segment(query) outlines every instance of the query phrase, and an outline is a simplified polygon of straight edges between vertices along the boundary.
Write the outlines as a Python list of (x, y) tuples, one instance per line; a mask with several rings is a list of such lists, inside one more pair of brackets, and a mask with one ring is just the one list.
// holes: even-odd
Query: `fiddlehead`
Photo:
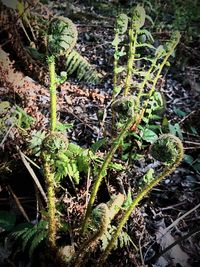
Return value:
[(118, 99), (113, 102), (111, 108), (112, 106), (112, 111), (116, 112), (114, 113), (117, 114), (118, 114), (119, 118), (126, 119), (132, 117), (134, 113), (134, 97), (132, 96), (128, 96), (126, 97), (122, 97)]
[(122, 13), (118, 15), (116, 19), (116, 21), (115, 32), (122, 35), (123, 34), (127, 31), (128, 25), (128, 16), (126, 14)]
[(176, 162), (176, 160), (183, 157), (183, 151), (182, 144), (179, 138), (171, 134), (163, 134), (153, 143), (150, 149), (150, 153), (154, 159), (158, 160), (162, 162), (167, 165), (169, 165)]
[(63, 17), (57, 17), (51, 20), (48, 30), (48, 52), (50, 55), (59, 56), (65, 55), (69, 53), (74, 47), (76, 43), (77, 39), (77, 35), (78, 35), (76, 26), (75, 25), (70, 19)]
[[(177, 167), (181, 163), (184, 154), (182, 142), (175, 136), (171, 134), (164, 134), (159, 137), (151, 147), (150, 153), (157, 159), (163, 162), (165, 166), (162, 172), (155, 177), (149, 181), (142, 187), (133, 201), (125, 213), (120, 221), (118, 226), (113, 236), (102, 255), (99, 260), (97, 266), (102, 266), (113, 247), (123, 227), (131, 214), (140, 201), (151, 191), (151, 189), (167, 176), (171, 174)], [(167, 152), (165, 155), (165, 150)]]

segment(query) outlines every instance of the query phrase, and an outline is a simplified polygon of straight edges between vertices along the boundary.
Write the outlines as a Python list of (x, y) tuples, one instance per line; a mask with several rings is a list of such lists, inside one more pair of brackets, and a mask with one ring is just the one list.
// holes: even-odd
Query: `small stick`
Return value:
[(11, 187), (9, 186), (11, 185), (7, 185), (7, 187), (11, 194), (18, 208), (24, 217), (29, 223), (30, 221), (30, 220), (24, 209), (21, 204), (18, 198), (15, 194)]
[(18, 146), (17, 149), (19, 153), (22, 160), (22, 161), (29, 172), (35, 183), (37, 187), (44, 199), (47, 204), (47, 198), (45, 193), (38, 179), (30, 165), (26, 159), (23, 153), (19, 148)]

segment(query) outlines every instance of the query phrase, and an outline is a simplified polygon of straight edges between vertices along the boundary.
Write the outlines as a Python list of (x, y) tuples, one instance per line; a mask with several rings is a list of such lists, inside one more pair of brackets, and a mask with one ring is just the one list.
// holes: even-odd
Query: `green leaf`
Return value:
[(156, 133), (149, 129), (145, 129), (141, 134), (141, 136), (143, 140), (151, 143), (155, 141), (158, 137)]
[(159, 45), (156, 49), (155, 54), (155, 56), (159, 57), (164, 56), (164, 55), (166, 52), (166, 50), (165, 50), (163, 45)]
[(169, 124), (169, 128), (170, 132), (171, 133), (175, 135), (179, 135), (178, 136), (182, 141), (183, 139), (183, 137), (182, 132), (178, 123), (173, 124), (175, 125)]
[(154, 39), (152, 35), (149, 31), (145, 29), (141, 29), (139, 32), (139, 34), (143, 35), (143, 34), (152, 42), (154, 42)]
[(125, 170), (125, 168), (122, 164), (116, 163), (111, 162), (109, 165), (109, 168), (114, 170), (119, 171)]
[(31, 134), (31, 140), (29, 142), (29, 147), (32, 151), (32, 152), (35, 156), (39, 156), (42, 143), (45, 137), (45, 132), (33, 130)]
[(135, 46), (139, 48), (143, 47), (147, 47), (151, 49), (155, 50), (155, 47), (153, 45), (146, 43), (140, 43)]
[(126, 68), (121, 66), (116, 69), (116, 74), (120, 73), (125, 70), (125, 69)]
[(125, 202), (124, 200), (123, 208), (125, 209), (129, 208), (129, 207), (132, 203), (131, 188), (130, 189), (129, 187), (128, 192)]
[(69, 164), (68, 162), (66, 165), (67, 174), (68, 174), (70, 178), (74, 180), (75, 184), (79, 184), (80, 176), (79, 177), (79, 172), (76, 160), (71, 160)]
[(124, 56), (125, 54), (126, 56), (126, 52), (124, 51), (124, 47), (122, 47), (120, 51), (117, 52), (117, 55), (120, 57)]
[(146, 19), (150, 21), (149, 22), (153, 25), (154, 25), (154, 21), (152, 19), (149, 15), (146, 15)]
[(63, 123), (65, 124), (58, 122), (56, 126), (56, 130), (63, 132), (64, 132), (69, 129), (73, 128), (73, 124), (65, 123)]
[[(91, 151), (87, 150), (83, 151), (78, 157), (77, 155), (77, 163), (79, 171), (79, 172), (83, 172), (87, 174), (91, 159), (90, 155), (91, 157), (93, 154)], [(90, 154), (92, 153), (92, 155)]]
[(99, 149), (101, 147), (105, 144), (106, 144), (106, 138), (105, 138), (98, 140), (98, 141), (93, 144), (92, 143), (91, 149), (93, 153), (96, 153)]
[(200, 162), (198, 162), (193, 165), (193, 169), (194, 169), (199, 172), (200, 170)]
[(26, 129), (30, 128), (31, 124), (32, 123), (36, 120), (35, 119), (26, 113), (23, 109), (16, 105), (16, 109), (13, 114), (17, 119), (17, 124), (18, 126), (23, 128)]
[(155, 169), (150, 168), (144, 176), (143, 179), (144, 184), (149, 184), (154, 180), (154, 176), (153, 175), (155, 171), (153, 170)]
[(182, 111), (181, 109), (177, 108), (174, 107), (173, 110), (175, 113), (176, 114), (180, 117), (182, 117), (186, 116), (186, 112)]
[(115, 37), (112, 43), (112, 46), (116, 47), (119, 43), (120, 42), (119, 39), (118, 35), (115, 35)]
[(115, 86), (113, 90), (114, 94), (116, 94), (120, 93), (120, 92), (122, 88), (121, 86), (116, 86), (116, 88)]
[(43, 231), (39, 231), (32, 241), (31, 244), (29, 251), (29, 257), (31, 258), (33, 254), (34, 251), (43, 240), (46, 239), (47, 235), (47, 231), (45, 230), (41, 230)]

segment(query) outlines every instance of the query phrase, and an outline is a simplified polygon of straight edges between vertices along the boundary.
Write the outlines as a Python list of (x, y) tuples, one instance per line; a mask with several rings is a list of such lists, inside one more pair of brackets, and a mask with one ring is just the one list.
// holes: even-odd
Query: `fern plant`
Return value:
[(56, 232), (57, 228), (56, 217), (55, 194), (55, 167), (54, 163), (56, 160), (58, 154), (62, 154), (68, 147), (68, 140), (65, 135), (57, 132), (56, 129), (57, 125), (56, 112), (56, 90), (58, 82), (55, 69), (55, 58), (64, 54), (68, 54), (73, 48), (76, 42), (77, 36), (76, 32), (74, 29), (75, 27), (72, 22), (61, 17), (62, 18), (54, 18), (50, 23), (48, 31), (47, 42), (47, 46), (48, 56), (47, 60), (49, 69), (50, 81), (50, 132), (45, 138), (42, 143), (42, 151), (41, 155), (43, 160), (44, 172), (47, 187), (48, 209), (48, 223), (49, 221), (48, 230), (48, 241), (49, 245), (52, 250), (56, 250)]
[[(114, 154), (128, 133), (130, 128), (137, 129), (137, 128), (144, 116), (149, 103), (151, 97), (155, 91), (155, 89), (157, 82), (160, 77), (161, 72), (168, 61), (168, 59), (173, 52), (178, 43), (180, 39), (180, 32), (174, 32), (171, 39), (166, 45), (166, 48), (159, 46), (156, 50), (155, 56), (152, 60), (152, 63), (147, 72), (145, 72), (143, 79), (139, 85), (139, 91), (135, 97), (134, 104), (134, 111), (132, 116), (127, 116), (127, 120), (124, 123), (118, 136), (113, 140), (112, 145), (106, 156), (101, 168), (94, 183), (84, 219), (82, 226), (82, 234), (85, 232), (87, 223), (89, 219), (96, 196), (100, 185), (103, 179), (106, 175), (106, 171), (111, 161)], [(139, 16), (139, 20), (136, 24), (139, 29), (144, 22), (144, 12), (142, 8), (137, 7), (135, 12), (136, 12), (137, 17), (140, 10), (142, 15)], [(141, 100), (142, 95), (145, 87), (148, 81), (152, 82), (150, 90), (145, 94), (145, 99)], [(151, 76), (152, 72), (156, 72), (155, 76), (152, 80)], [(132, 66), (131, 68), (131, 72), (126, 72), (128, 77), (132, 71)], [(129, 84), (129, 78), (126, 77), (127, 83), (125, 84)], [(158, 65), (157, 61), (161, 59), (162, 60)], [(125, 98), (125, 103), (128, 100)], [(131, 60), (132, 64), (133, 62), (132, 58)], [(132, 104), (130, 108), (132, 109)], [(132, 57), (132, 53), (130, 56)], [(124, 88), (130, 88), (129, 87)]]

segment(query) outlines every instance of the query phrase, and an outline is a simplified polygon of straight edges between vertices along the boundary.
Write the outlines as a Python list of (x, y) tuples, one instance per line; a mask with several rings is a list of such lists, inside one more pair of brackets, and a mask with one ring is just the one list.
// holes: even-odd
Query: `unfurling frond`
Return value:
[(66, 54), (68, 54), (74, 47), (76, 43), (77, 39), (77, 35), (78, 35), (76, 26), (75, 25), (70, 19), (63, 17), (57, 17), (59, 18), (54, 18), (50, 23), (48, 30), (48, 51), (50, 55), (59, 56)]
[(115, 29), (116, 33), (123, 34), (127, 31), (128, 25), (128, 16), (126, 14), (122, 13), (118, 15), (116, 19), (116, 24)]

